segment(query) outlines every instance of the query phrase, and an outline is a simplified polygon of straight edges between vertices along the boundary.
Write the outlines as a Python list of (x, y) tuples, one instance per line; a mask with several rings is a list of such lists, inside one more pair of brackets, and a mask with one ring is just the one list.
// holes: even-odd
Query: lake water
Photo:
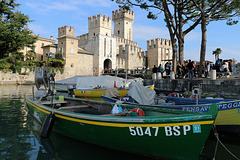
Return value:
[[(143, 160), (151, 160), (151, 158), (128, 153), (111, 150), (71, 139), (56, 133), (52, 132), (50, 138), (44, 139), (39, 137), (41, 125), (30, 115), (25, 107), (24, 101), (25, 97), (31, 96), (32, 86), (16, 86), (12, 85), (4, 86), (0, 86), (0, 159), (3, 160), (74, 160), (78, 159), (85, 160), (94, 160), (98, 159), (111, 160), (136, 160), (134, 159)], [(240, 159), (240, 135), (220, 134), (220, 139), (227, 148), (228, 149)], [(213, 159), (216, 145), (216, 138), (212, 135), (210, 135), (203, 150), (201, 158), (204, 159)], [(216, 160), (232, 160), (236, 159), (221, 146), (221, 144), (218, 144)]]

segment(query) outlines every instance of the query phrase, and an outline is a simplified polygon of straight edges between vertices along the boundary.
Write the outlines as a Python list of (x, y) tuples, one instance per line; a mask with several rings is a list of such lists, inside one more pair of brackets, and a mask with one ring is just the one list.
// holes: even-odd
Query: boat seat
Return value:
[(91, 106), (88, 105), (81, 105), (77, 106), (70, 106), (64, 107), (60, 107), (59, 110), (72, 110), (82, 108), (87, 108)]
[(129, 113), (125, 111), (122, 112), (114, 114), (103, 114), (100, 116), (125, 116)]

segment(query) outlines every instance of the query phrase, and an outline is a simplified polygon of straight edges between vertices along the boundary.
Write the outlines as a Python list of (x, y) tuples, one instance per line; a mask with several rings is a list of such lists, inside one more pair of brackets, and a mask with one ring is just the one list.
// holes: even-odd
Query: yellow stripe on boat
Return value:
[[(120, 127), (157, 127), (174, 126), (192, 125), (197, 125), (212, 124), (215, 122), (212, 120), (208, 121), (204, 121), (188, 122), (176, 123), (158, 124), (139, 124), (141, 123), (135, 124), (128, 124), (120, 123), (102, 122), (92, 121), (80, 119), (70, 117), (61, 115), (56, 113), (55, 112), (55, 116), (59, 118), (71, 121), (82, 123), (96, 125), (103, 126)], [(47, 114), (51, 113), (49, 112), (51, 111), (47, 111), (28, 101), (29, 105), (30, 104), (37, 109)]]
[[(101, 95), (106, 95), (106, 90), (74, 90), (74, 95), (77, 97), (84, 97), (84, 95), (87, 97), (101, 97)], [(119, 95), (123, 97), (125, 97), (127, 94), (129, 90), (117, 90), (119, 91)], [(82, 91), (86, 91), (85, 92), (83, 95)]]
[(215, 121), (215, 125), (240, 125), (240, 117), (239, 108), (236, 108), (234, 109), (220, 110), (218, 113), (217, 117)]

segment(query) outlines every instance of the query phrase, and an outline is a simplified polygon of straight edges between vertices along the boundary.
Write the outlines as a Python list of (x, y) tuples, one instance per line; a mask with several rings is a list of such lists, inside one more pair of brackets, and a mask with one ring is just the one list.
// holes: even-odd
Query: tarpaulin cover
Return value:
[(137, 82), (132, 82), (129, 87), (128, 97), (129, 96), (130, 96), (136, 101), (140, 104), (149, 105), (153, 105), (155, 104), (154, 99), (156, 95), (156, 92), (152, 89), (145, 87), (139, 83)]

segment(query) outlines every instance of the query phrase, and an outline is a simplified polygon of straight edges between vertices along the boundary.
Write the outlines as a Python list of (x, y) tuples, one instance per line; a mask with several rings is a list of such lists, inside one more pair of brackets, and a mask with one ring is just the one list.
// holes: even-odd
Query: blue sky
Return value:
[[(48, 38), (52, 35), (55, 40), (57, 37), (58, 27), (67, 25), (75, 27), (75, 36), (87, 33), (88, 31), (88, 17), (100, 14), (102, 14), (112, 18), (112, 11), (118, 9), (118, 5), (110, 0), (18, 0), (16, 1), (22, 5), (17, 9), (30, 16), (30, 20), (35, 20), (29, 24), (29, 28), (36, 34)], [(227, 26), (225, 21), (211, 22), (207, 27), (207, 49), (206, 60), (214, 61), (214, 57), (211, 52), (218, 48), (222, 48), (222, 53), (219, 58), (227, 59), (231, 59), (233, 58), (240, 62), (240, 23), (233, 26)], [(147, 48), (147, 40), (158, 38), (170, 39), (166, 24), (161, 16), (156, 20), (151, 20), (146, 18), (147, 13), (148, 12), (137, 7), (132, 8), (135, 13), (135, 20), (133, 24), (133, 41), (138, 42), (139, 45), (145, 52)], [(191, 59), (199, 62), (199, 55), (201, 43), (201, 31), (199, 26), (185, 37), (185, 59)]]

